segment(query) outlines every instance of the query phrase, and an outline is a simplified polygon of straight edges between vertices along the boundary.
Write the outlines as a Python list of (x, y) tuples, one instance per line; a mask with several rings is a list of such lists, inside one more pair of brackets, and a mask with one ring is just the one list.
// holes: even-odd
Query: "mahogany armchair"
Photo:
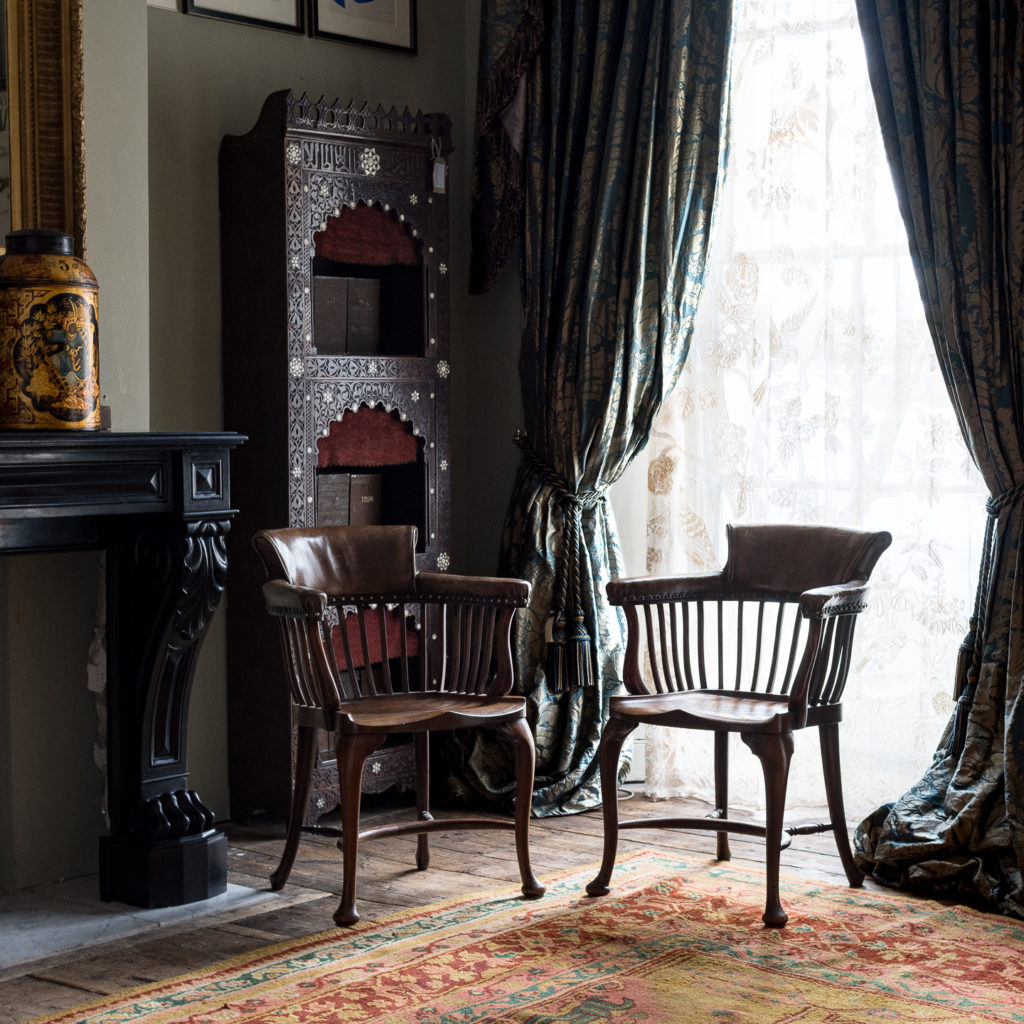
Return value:
[[(604, 829), (603, 863), (587, 890), (592, 897), (607, 894), (620, 830), (639, 828), (709, 829), (717, 832), (717, 859), (730, 859), (728, 832), (766, 838), (766, 926), (781, 927), (788, 921), (779, 898), (779, 865), (783, 839), (786, 790), (795, 729), (818, 728), (829, 823), (785, 829), (788, 835), (832, 831), (850, 886), (861, 886), (864, 876), (855, 864), (848, 837), (842, 792), (838, 731), (856, 618), (865, 607), (869, 575), (891, 540), (890, 534), (811, 526), (762, 525), (728, 527), (728, 557), (722, 572), (704, 575), (613, 580), (606, 586), (610, 602), (624, 607), (628, 631), (624, 680), (628, 695), (612, 697), (600, 748)], [(640, 724), (714, 732), (715, 809), (708, 818), (647, 818), (617, 821), (617, 772), (623, 741)], [(766, 809), (764, 825), (728, 818), (728, 734), (735, 732), (760, 760), (764, 776)]]
[[(533, 898), (545, 892), (531, 869), (527, 843), (536, 753), (523, 698), (508, 694), (514, 680), (509, 639), (513, 616), (528, 600), (527, 581), (416, 572), (414, 526), (330, 526), (261, 531), (253, 541), (269, 577), (263, 588), (268, 611), (279, 624), (285, 666), (291, 686), (297, 745), (294, 789), (284, 853), (270, 881), (275, 890), (284, 886), (295, 860), (309, 794), (319, 728), (334, 733), (341, 811), (342, 897), (333, 920), (343, 926), (359, 920), (355, 902), (358, 848), (362, 839), (417, 833), (417, 869), (429, 867), (429, 832), (489, 828), (513, 830), (524, 897)], [(484, 816), (434, 819), (430, 813), (428, 736), (431, 731), (482, 727), (501, 731), (513, 742), (516, 774), (515, 820)], [(417, 811), (415, 820), (365, 829), (359, 827), (363, 763), (391, 734), (412, 734), (415, 748)]]

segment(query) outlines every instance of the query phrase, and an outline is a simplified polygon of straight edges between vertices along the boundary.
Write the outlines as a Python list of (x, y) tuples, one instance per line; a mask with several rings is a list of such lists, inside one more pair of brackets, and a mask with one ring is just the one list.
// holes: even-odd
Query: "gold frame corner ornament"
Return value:
[(85, 192), (82, 0), (5, 0), (10, 127), (12, 229), (41, 228), (64, 231), (74, 237), (76, 254), (85, 256)]

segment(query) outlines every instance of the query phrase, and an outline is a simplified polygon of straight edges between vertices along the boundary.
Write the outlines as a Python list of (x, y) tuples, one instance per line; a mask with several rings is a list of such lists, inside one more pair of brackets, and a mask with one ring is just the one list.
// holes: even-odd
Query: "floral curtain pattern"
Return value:
[(982, 898), (999, 911), (1024, 918), (1024, 588), (1022, 570), (1024, 519), (1024, 364), (1024, 19), (1019, 4), (941, 3), (936, 0), (857, 0), (873, 90), (930, 331), (957, 418), (990, 495), (974, 615), (955, 678), (958, 704), (933, 760), (918, 783), (863, 821), (856, 838), (858, 860), (881, 880), (897, 885)]
[[(605, 600), (605, 582), (621, 571), (621, 557), (605, 493), (648, 439), (652, 420), (685, 360), (701, 283), (724, 141), (731, 11), (728, 4), (680, 4), (665, 0), (552, 0), (541, 7), (545, 29), (521, 91), (524, 165), (518, 173), (477, 164), (476, 204), (514, 192), (519, 172), (524, 208), (521, 273), (524, 319), (520, 365), (524, 418), (523, 456), (507, 513), (499, 572), (531, 581), (531, 604), (514, 629), (518, 692), (528, 695), (537, 744), (535, 815), (567, 814), (600, 804), (597, 749), (610, 695), (622, 687), (623, 625)], [(538, 8), (525, 0), (484, 0), (481, 69), (494, 69), (505, 91), (481, 81), (478, 98), (490, 111), (513, 95), (506, 62), (525, 51), (516, 33), (532, 33)], [(508, 752), (481, 732), (452, 778), (455, 791), (506, 803), (512, 788)], [(568, 605), (564, 647), (554, 618), (564, 592)], [(477, 120), (494, 131), (508, 131), (505, 114)], [(483, 155), (493, 164), (512, 149), (492, 142)]]
[[(871, 602), (859, 626), (841, 736), (847, 811), (858, 818), (913, 783), (927, 766), (952, 708), (950, 673), (968, 618), (979, 549), (973, 538), (984, 519), (984, 490), (961, 440), (930, 342), (873, 105), (856, 11), (851, 0), (736, 1), (729, 164), (720, 199), (705, 288), (686, 368), (657, 421), (649, 449), (647, 570), (656, 573), (718, 569), (728, 522), (817, 522), (891, 531), (896, 539), (873, 573)], [(654, 729), (646, 737), (646, 789), (656, 796), (687, 795), (713, 799), (711, 743), (706, 737)], [(816, 736), (799, 733), (790, 776), (789, 803), (820, 807), (825, 801)], [(763, 808), (763, 783), (757, 761), (737, 742), (730, 767), (735, 804)]]

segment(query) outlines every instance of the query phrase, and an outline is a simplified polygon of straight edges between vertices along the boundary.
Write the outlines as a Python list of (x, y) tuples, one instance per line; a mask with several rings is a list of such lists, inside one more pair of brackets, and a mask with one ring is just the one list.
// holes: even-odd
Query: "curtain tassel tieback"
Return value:
[(946, 749), (947, 755), (959, 755), (963, 751), (967, 735), (967, 724), (982, 665), (987, 629), (987, 602), (993, 586), (991, 575), (996, 559), (996, 538), (995, 529), (999, 516), (1003, 510), (1024, 496), (1024, 484), (1019, 484), (989, 498), (986, 504), (987, 520), (973, 614), (969, 621), (969, 629), (958, 651), (954, 695), (956, 706), (952, 728)]
[[(583, 528), (582, 521), (583, 512), (604, 500), (604, 489), (575, 489), (555, 470), (539, 457), (524, 434), (517, 432), (515, 441), (528, 465), (553, 491), (564, 511), (563, 545), (557, 568), (556, 600), (553, 612), (554, 618), (548, 646), (549, 686), (556, 692), (591, 686), (595, 683), (593, 663), (594, 645), (586, 627), (582, 591)], [(573, 583), (570, 603), (570, 579)]]

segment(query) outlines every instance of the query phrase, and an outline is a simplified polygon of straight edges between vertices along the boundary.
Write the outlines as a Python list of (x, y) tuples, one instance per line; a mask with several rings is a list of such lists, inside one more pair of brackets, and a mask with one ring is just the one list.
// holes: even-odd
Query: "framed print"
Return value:
[(312, 36), (368, 44), (416, 54), (416, 19), (415, 0), (310, 0), (312, 15)]
[(190, 14), (297, 32), (304, 32), (303, 9), (303, 0), (185, 0), (185, 10)]

